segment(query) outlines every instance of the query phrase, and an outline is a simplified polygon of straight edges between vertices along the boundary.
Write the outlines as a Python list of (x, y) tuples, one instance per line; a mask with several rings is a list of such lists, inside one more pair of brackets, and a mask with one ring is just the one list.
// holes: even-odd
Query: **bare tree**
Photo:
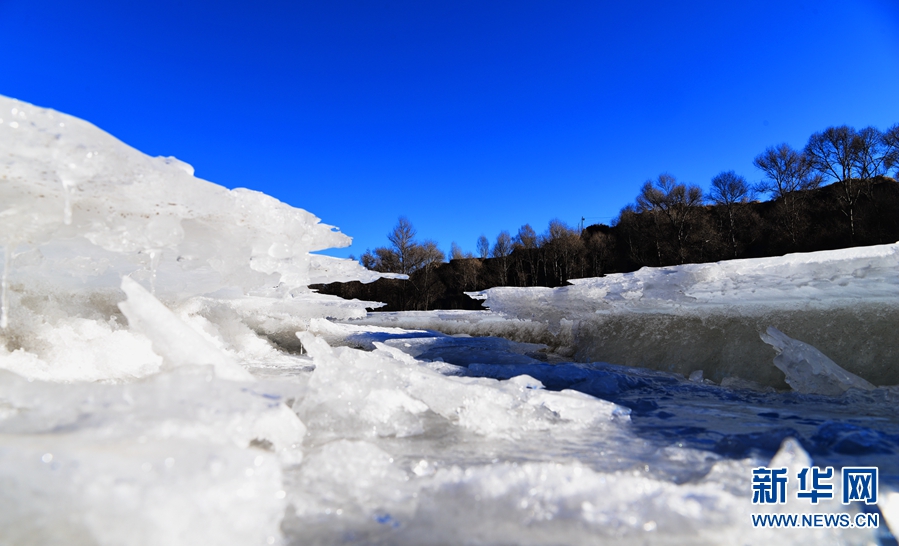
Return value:
[(500, 267), (500, 284), (504, 286), (507, 285), (507, 279), (510, 262), (509, 257), (513, 249), (512, 239), (508, 231), (502, 230), (498, 235), (492, 250), (492, 257), (498, 260)]
[(435, 273), (436, 267), (445, 260), (445, 255), (438, 247), (436, 242), (432, 240), (427, 240), (419, 244), (414, 242), (410, 252), (411, 258), (415, 265), (409, 280), (415, 288), (418, 298), (424, 310), (428, 310), (435, 294), (438, 290), (436, 286), (439, 282)]
[[(419, 243), (415, 241), (416, 231), (409, 220), (404, 217), (400, 217), (396, 226), (387, 236), (392, 246), (375, 248), (374, 252), (366, 250), (361, 259), (362, 264), (370, 269), (382, 272), (399, 273), (409, 276), (409, 281), (424, 308), (428, 308), (436, 291), (435, 286), (436, 277), (433, 272), (437, 265), (445, 260), (445, 255), (439, 249), (436, 242), (429, 240)], [(408, 294), (407, 283), (403, 282), (398, 287), (401, 309), (406, 309), (413, 301)]]
[[(528, 223), (519, 228), (518, 232), (513, 242), (513, 246), (518, 250), (517, 255), (520, 259), (519, 275), (523, 275), (521, 285), (528, 285), (537, 286), (537, 273), (539, 268), (538, 237), (535, 231)], [(531, 280), (528, 284), (528, 278)]]
[(858, 131), (854, 146), (854, 169), (860, 179), (866, 182), (870, 190), (870, 181), (875, 177), (884, 175), (887, 170), (886, 162), (888, 159), (886, 142), (882, 133), (874, 127), (868, 127)]
[(477, 241), (477, 250), (479, 258), (485, 259), (489, 256), (490, 250), (490, 245), (489, 241), (485, 235), (481, 235)]
[(503, 230), (498, 235), (492, 250), (492, 257), (497, 258), (508, 257), (511, 253), (513, 248), (511, 235), (507, 230)]
[(373, 252), (368, 250), (362, 255), (361, 260), (362, 265), (369, 269), (380, 272), (391, 273), (400, 273), (402, 269), (399, 256), (394, 250), (384, 247), (378, 247)]
[(585, 248), (583, 242), (577, 232), (559, 219), (552, 219), (549, 224), (547, 232), (542, 237), (544, 242), (541, 246), (545, 253), (544, 269), (552, 265), (552, 277), (547, 270), (544, 275), (547, 279), (552, 278), (559, 284), (563, 283), (569, 279), (580, 275), (579, 268), (582, 252)]
[(413, 255), (412, 255), (415, 244), (414, 240), (416, 232), (411, 223), (406, 217), (400, 217), (397, 224), (394, 228), (387, 236), (388, 240), (393, 246), (393, 251), (397, 254), (398, 264), (398, 269), (397, 273), (408, 274), (413, 270), (415, 265)]
[(377, 261), (375, 256), (370, 249), (366, 249), (366, 250), (362, 255), (360, 259), (361, 265), (366, 268), (372, 270), (376, 270)]
[(538, 237), (534, 229), (529, 224), (525, 224), (519, 228), (517, 235), (515, 239), (515, 243), (522, 248), (527, 249), (537, 249)]
[(445, 261), (445, 255), (438, 247), (437, 243), (432, 240), (426, 240), (421, 243), (414, 243), (411, 249), (411, 261), (414, 265), (414, 270), (418, 270), (427, 267), (433, 266)]
[[(635, 264), (640, 266), (652, 264), (661, 265), (661, 246), (659, 242), (659, 232), (658, 219), (655, 214), (640, 214), (635, 204), (629, 204), (621, 209), (617, 217), (613, 220), (612, 225), (617, 231), (619, 239), (627, 250), (627, 256)], [(642, 221), (648, 216), (652, 216), (649, 222)]]
[(821, 183), (821, 177), (812, 175), (812, 165), (808, 158), (785, 143), (768, 148), (753, 160), (754, 165), (765, 173), (766, 179), (755, 187), (757, 191), (771, 194), (775, 200), (780, 200), (784, 211), (783, 222), (792, 243), (796, 245), (799, 232), (802, 226), (801, 222), (804, 200), (800, 192), (816, 188)]
[(649, 180), (644, 183), (637, 198), (637, 210), (651, 215), (658, 229), (657, 254), (661, 266), (662, 260), (661, 241), (664, 237), (663, 232), (663, 223), (670, 229), (670, 236), (676, 249), (677, 263), (684, 263), (686, 256), (686, 244), (690, 234), (690, 222), (697, 208), (702, 203), (702, 190), (697, 186), (678, 183), (675, 177), (664, 172), (655, 180)]
[(450, 258), (451, 260), (455, 260), (464, 259), (465, 257), (464, 253), (459, 245), (454, 241), (451, 243)]
[(479, 289), (479, 276), (483, 265), (482, 261), (469, 252), (464, 255), (461, 259), (457, 258), (454, 259), (454, 271), (458, 285), (465, 291), (470, 291)]
[(839, 186), (838, 196), (841, 210), (849, 222), (850, 240), (855, 238), (855, 212), (857, 203), (862, 193), (864, 186), (861, 180), (853, 177), (856, 173), (855, 168), (858, 164), (859, 136), (855, 129), (845, 125), (838, 127), (830, 127), (821, 132), (812, 135), (805, 149), (805, 153), (815, 170), (834, 179)]
[(845, 125), (838, 127), (829, 127), (823, 131), (812, 135), (804, 151), (814, 169), (838, 182), (852, 178), (853, 167), (856, 162), (854, 156), (857, 148), (856, 139), (858, 134), (854, 128)]
[(753, 192), (745, 178), (732, 171), (721, 172), (712, 179), (710, 191), (705, 198), (717, 205), (725, 208), (729, 223), (729, 234), (734, 257), (738, 256), (736, 217), (738, 205), (746, 203), (752, 199)]
[(591, 270), (590, 275), (595, 276), (604, 276), (606, 264), (612, 252), (612, 238), (605, 232), (599, 231), (589, 232), (584, 233), (589, 233), (586, 237), (585, 244), (590, 262)]
[(891, 169), (896, 168), (896, 177), (899, 178), (899, 124), (895, 124), (882, 134), (882, 140), (884, 147), (884, 165), (887, 173)]

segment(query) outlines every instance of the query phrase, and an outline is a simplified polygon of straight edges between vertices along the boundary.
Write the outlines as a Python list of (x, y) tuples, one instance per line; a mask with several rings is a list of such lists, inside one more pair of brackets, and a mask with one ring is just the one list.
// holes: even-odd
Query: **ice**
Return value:
[(4, 248), (4, 264), (2, 274), (2, 278), (0, 278), (0, 328), (6, 329), (8, 326), (9, 302), (8, 297), (8, 282), (12, 251), (11, 247), (8, 243)]
[(236, 381), (253, 381), (253, 376), (237, 364), (227, 355), (210, 343), (199, 334), (181, 321), (167, 308), (136, 282), (128, 277), (122, 279), (122, 289), (128, 297), (127, 301), (119, 303), (120, 308), (127, 318), (131, 327), (147, 336), (151, 340), (153, 351), (163, 357), (164, 366), (169, 368), (188, 365), (211, 365), (218, 377)]
[[(368, 443), (340, 441), (329, 444), (308, 459), (315, 464), (304, 470), (290, 492), (297, 511), (284, 520), (286, 530), (299, 532), (303, 521), (313, 522), (303, 529), (306, 544), (326, 544), (336, 541), (353, 543), (428, 544), (463, 543), (498, 544), (630, 544), (753, 544), (864, 543), (872, 538), (869, 530), (756, 530), (744, 524), (751, 510), (744, 499), (749, 490), (749, 461), (721, 461), (714, 464), (704, 479), (680, 484), (634, 472), (600, 472), (578, 462), (508, 462), (464, 468), (455, 466), (432, 469), (427, 460), (420, 460), (411, 468), (403, 469), (392, 456)], [(788, 440), (770, 464), (787, 464), (792, 468), (809, 459), (798, 444)], [(838, 502), (826, 505), (828, 511), (845, 512)], [(340, 527), (342, 536), (336, 534), (333, 527)], [(389, 487), (372, 487), (379, 482)]]
[[(350, 239), (308, 213), (251, 190), (229, 190), (196, 178), (191, 167), (173, 158), (149, 158), (82, 120), (0, 96), (0, 110), (13, 111), (18, 123), (0, 126), (4, 156), (0, 163), (0, 243), (3, 247), (2, 320), (0, 327), (0, 444), (0, 543), (139, 544), (270, 544), (283, 540), (279, 526), (286, 506), (281, 469), (301, 463), (305, 426), (285, 403), (305, 394), (305, 377), (295, 375), (311, 368), (311, 362), (280, 350), (278, 340), (303, 328), (313, 317), (358, 318), (373, 304), (318, 295), (307, 288), (308, 283), (378, 278), (352, 261), (312, 255), (310, 251), (349, 244)], [(279, 382), (271, 384), (272, 370), (286, 370)]]
[[(87, 383), (65, 385), (26, 380), (9, 372), (0, 372), (0, 397), (6, 413), (0, 423), (0, 542), (7, 544), (184, 544), (211, 541), (220, 544), (264, 544), (268, 537), (281, 537), (278, 527), (284, 507), (281, 462), (295, 463), (301, 459), (300, 445), (305, 428), (293, 413), (258, 384), (251, 390), (237, 383), (216, 379), (207, 367), (160, 374), (145, 382), (114, 385)], [(253, 445), (271, 445), (270, 451), (249, 447)]]
[(546, 392), (539, 381), (524, 377), (506, 382), (480, 378), (446, 376), (430, 369), (396, 348), (377, 342), (372, 353), (346, 347), (333, 348), (308, 332), (297, 334), (317, 365), (309, 383), (311, 391), (295, 408), (303, 421), (313, 429), (327, 431), (322, 441), (330, 440), (336, 430), (344, 437), (411, 436), (425, 433), (427, 416), (437, 415), (461, 427), (482, 435), (514, 438), (526, 431), (592, 426), (615, 417), (626, 418), (626, 413), (613, 404), (575, 392)]
[(572, 286), (553, 288), (493, 288), (476, 294), (494, 314), (494, 320), (529, 321), (543, 324), (552, 336), (529, 337), (525, 329), (515, 340), (538, 342), (573, 350), (572, 357), (581, 362), (600, 361), (673, 371), (686, 375), (704, 369), (705, 377), (718, 383), (727, 378), (739, 378), (778, 388), (786, 388), (780, 373), (770, 365), (770, 349), (757, 338), (771, 324), (815, 346), (853, 373), (878, 386), (899, 384), (899, 369), (891, 364), (899, 355), (899, 338), (892, 333), (899, 316), (899, 243), (775, 257), (642, 269), (635, 272), (588, 279), (571, 279)]
[(881, 509), (885, 520), (893, 534), (895, 537), (899, 532), (899, 492), (887, 490), (883, 492), (883, 501), (881, 501)]
[[(163, 297), (182, 299), (230, 287), (259, 296), (308, 292), (307, 285), (315, 282), (356, 279), (370, 281), (378, 277), (352, 261), (310, 255), (311, 251), (350, 244), (350, 238), (321, 222), (314, 215), (287, 205), (261, 193), (244, 189), (229, 190), (194, 177), (190, 166), (174, 158), (151, 158), (129, 147), (83, 120), (0, 96), (0, 109), (15, 110), (22, 121), (16, 127), (0, 124), (0, 142), (7, 152), (0, 163), (3, 179), (0, 196), (4, 208), (0, 221), (0, 242), (16, 254), (39, 247), (44, 257), (38, 265), (12, 266), (9, 253), (4, 258), (13, 286), (27, 278), (29, 286), (44, 278), (61, 287), (109, 286), (115, 278), (144, 268), (149, 285), (154, 284)], [(68, 266), (74, 261), (81, 265), (73, 269)]]
[[(733, 389), (711, 383), (721, 369), (699, 360), (684, 367), (698, 382), (677, 373), (594, 362), (565, 362), (566, 355), (591, 353), (590, 324), (564, 306), (516, 316), (492, 311), (365, 315), (374, 302), (348, 301), (308, 290), (309, 283), (378, 278), (353, 262), (311, 254), (317, 249), (348, 243), (348, 238), (308, 213), (249, 190), (229, 190), (195, 178), (191, 167), (173, 158), (149, 158), (80, 119), (0, 97), (17, 122), (0, 126), (0, 227), (8, 324), (0, 331), (0, 544), (482, 544), (572, 544), (871, 543), (871, 530), (761, 531), (749, 527), (751, 469), (779, 457), (825, 464), (879, 465), (885, 490), (899, 483), (896, 389), (848, 390), (839, 397)], [(867, 255), (872, 267), (855, 275), (879, 287), (891, 257), (882, 248)], [(645, 293), (664, 294), (685, 282), (683, 270)], [(543, 306), (564, 300), (565, 291), (542, 290)], [(792, 273), (813, 279), (816, 257)], [(639, 301), (632, 285), (620, 301)], [(758, 286), (780, 298), (761, 274)], [(748, 379), (729, 378), (731, 385), (750, 386)], [(713, 282), (730, 291), (726, 274)], [(591, 299), (577, 296), (582, 309), (592, 306)], [(880, 304), (890, 310), (889, 289)], [(508, 293), (509, 300), (535, 292)]]
[[(168, 366), (216, 360), (218, 372), (248, 378), (226, 360), (245, 355), (246, 345), (272, 344), (297, 345), (294, 334), (315, 317), (351, 318), (363, 316), (371, 302), (347, 301), (311, 292), (307, 284), (337, 280), (373, 281), (378, 276), (352, 261), (313, 255), (310, 251), (349, 244), (349, 238), (309, 213), (248, 189), (229, 190), (194, 177), (192, 167), (174, 158), (150, 158), (86, 122), (61, 113), (0, 96), (0, 110), (15, 111), (16, 125), (0, 124), (0, 141), (6, 153), (0, 163), (0, 243), (4, 247), (0, 323), (0, 367), (34, 378), (62, 381), (127, 380), (158, 372), (164, 354)], [(164, 306), (191, 310), (179, 319), (201, 330), (199, 338), (164, 316)], [(202, 315), (228, 315), (229, 329), (241, 339), (235, 340)], [(128, 319), (119, 311), (124, 276), (129, 289)], [(150, 289), (155, 299), (142, 296), (138, 284)], [(220, 350), (202, 346), (202, 337)], [(189, 337), (192, 343), (177, 346)], [(155, 353), (147, 342), (152, 337)]]
[(386, 327), (402, 328), (408, 330), (432, 330), (451, 335), (492, 336), (522, 342), (542, 344), (552, 343), (558, 339), (549, 331), (548, 325), (542, 322), (519, 318), (488, 311), (449, 310), (434, 310), (430, 311), (384, 312), (370, 313), (366, 316), (353, 320), (352, 324)]
[(797, 392), (830, 395), (839, 395), (851, 388), (866, 390), (875, 389), (874, 385), (840, 367), (813, 346), (791, 338), (773, 327), (769, 327), (765, 333), (761, 334), (761, 339), (774, 348), (777, 354), (773, 363), (786, 374), (786, 382)]

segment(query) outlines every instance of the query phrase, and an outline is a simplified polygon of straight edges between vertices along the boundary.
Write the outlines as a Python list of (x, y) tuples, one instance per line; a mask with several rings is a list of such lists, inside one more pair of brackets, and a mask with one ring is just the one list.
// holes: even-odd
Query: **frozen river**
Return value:
[(135, 545), (218, 544), (896, 544), (888, 527), (899, 525), (899, 439), (896, 318), (899, 314), (899, 245), (655, 269), (591, 279), (556, 289), (492, 289), (479, 294), (491, 311), (369, 314), (372, 304), (315, 294), (309, 284), (378, 277), (355, 263), (311, 253), (350, 242), (349, 238), (311, 214), (251, 190), (229, 190), (196, 178), (191, 167), (173, 158), (150, 158), (78, 118), (0, 97), (0, 243), (3, 260), (0, 312), (0, 544)]

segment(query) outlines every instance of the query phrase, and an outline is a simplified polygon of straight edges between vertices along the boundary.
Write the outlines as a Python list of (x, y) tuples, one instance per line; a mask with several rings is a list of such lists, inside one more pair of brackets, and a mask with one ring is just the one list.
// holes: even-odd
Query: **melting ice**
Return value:
[[(766, 510), (751, 504), (751, 470), (757, 466), (878, 465), (881, 471), (883, 517), (896, 526), (899, 434), (893, 334), (897, 299), (896, 246), (658, 269), (580, 282), (562, 289), (493, 289), (483, 294), (492, 311), (366, 314), (374, 302), (346, 301), (309, 291), (309, 283), (376, 278), (353, 262), (311, 254), (350, 240), (309, 213), (250, 190), (229, 190), (194, 177), (191, 167), (173, 158), (149, 158), (82, 120), (0, 97), (0, 244), (4, 249), (0, 343), (0, 544), (660, 544), (859, 543), (888, 540), (888, 529), (753, 530), (748, 514)], [(807, 508), (822, 512), (858, 511), (834, 501)]]

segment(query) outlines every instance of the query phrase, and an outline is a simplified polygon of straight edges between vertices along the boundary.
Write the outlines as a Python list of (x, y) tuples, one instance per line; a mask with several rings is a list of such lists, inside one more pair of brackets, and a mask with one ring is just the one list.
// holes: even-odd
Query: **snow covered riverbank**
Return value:
[(581, 362), (601, 361), (673, 372), (686, 376), (699, 371), (716, 382), (734, 377), (781, 389), (787, 388), (782, 372), (771, 366), (772, 352), (759, 336), (773, 325), (792, 337), (813, 345), (851, 372), (878, 386), (899, 385), (899, 338), (892, 334), (899, 319), (899, 243), (832, 251), (659, 268), (645, 268), (635, 272), (596, 278), (570, 280), (572, 287), (494, 288), (470, 295), (483, 301), (490, 311), (441, 311), (390, 313), (371, 313), (353, 323), (369, 325), (428, 328), (450, 334), (493, 335), (524, 342), (544, 343), (564, 357)]

